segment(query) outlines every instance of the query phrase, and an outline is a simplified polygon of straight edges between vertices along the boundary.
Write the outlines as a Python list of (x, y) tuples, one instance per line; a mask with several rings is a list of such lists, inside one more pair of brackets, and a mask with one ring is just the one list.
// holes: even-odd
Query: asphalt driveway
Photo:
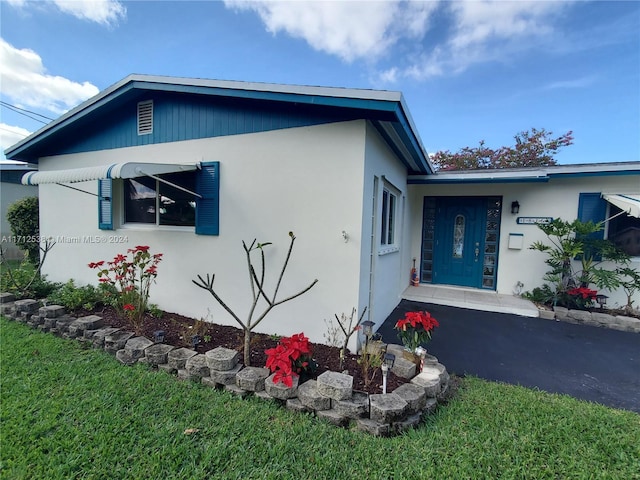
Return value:
[(640, 413), (640, 334), (507, 314), (486, 312), (403, 300), (378, 330), (385, 342), (400, 343), (392, 326), (409, 311), (427, 310), (439, 321), (440, 327), (436, 329), (427, 350), (444, 364), (449, 372), (461, 375), (468, 374), (489, 380), (537, 388), (549, 392), (566, 394), (581, 399)]

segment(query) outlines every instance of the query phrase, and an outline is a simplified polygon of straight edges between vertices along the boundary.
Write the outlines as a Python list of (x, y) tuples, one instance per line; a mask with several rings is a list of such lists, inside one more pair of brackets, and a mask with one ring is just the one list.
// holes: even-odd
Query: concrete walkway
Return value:
[(429, 353), (436, 356), (450, 372), (460, 375), (470, 374), (484, 379), (538, 388), (548, 392), (565, 394), (581, 399), (640, 413), (640, 334), (516, 315), (459, 308), (449, 306), (403, 300), (378, 330), (386, 343), (399, 343), (393, 325), (409, 311), (427, 310), (441, 323), (427, 349)]
[(418, 286), (409, 286), (403, 293), (402, 298), (406, 300), (478, 310), (502, 313), (507, 313), (530, 317), (538, 317), (538, 309), (532, 302), (514, 295), (497, 294), (493, 291), (450, 286), (432, 285), (422, 284)]

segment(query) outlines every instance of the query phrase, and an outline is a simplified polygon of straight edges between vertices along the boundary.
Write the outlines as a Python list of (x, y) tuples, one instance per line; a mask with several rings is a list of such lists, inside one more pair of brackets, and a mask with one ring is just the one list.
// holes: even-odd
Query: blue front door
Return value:
[(433, 259), (433, 283), (446, 284), (482, 288), (485, 231), (486, 217), (486, 203), (472, 197), (439, 197), (436, 208), (435, 229), (436, 234)]

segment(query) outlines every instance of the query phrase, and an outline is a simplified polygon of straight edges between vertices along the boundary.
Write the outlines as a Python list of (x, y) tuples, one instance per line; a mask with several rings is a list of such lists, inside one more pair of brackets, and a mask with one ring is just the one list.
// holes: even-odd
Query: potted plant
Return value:
[(407, 312), (404, 318), (397, 321), (394, 328), (398, 331), (398, 336), (405, 348), (405, 357), (418, 364), (420, 360), (417, 356), (416, 350), (419, 346), (424, 345), (431, 339), (431, 333), (435, 328), (439, 326), (439, 322), (426, 311), (417, 311), (415, 312)]

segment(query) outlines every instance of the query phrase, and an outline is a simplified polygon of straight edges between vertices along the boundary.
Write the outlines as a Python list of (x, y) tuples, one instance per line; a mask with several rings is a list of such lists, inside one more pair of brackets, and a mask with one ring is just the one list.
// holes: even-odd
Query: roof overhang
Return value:
[(145, 75), (130, 75), (86, 101), (6, 150), (5, 154), (8, 159), (19, 159), (37, 162), (39, 157), (47, 156), (42, 147), (78, 121), (102, 109), (112, 108), (137, 96), (141, 91), (158, 91), (279, 102), (312, 105), (362, 112), (365, 119), (372, 120), (381, 133), (389, 129), (384, 126), (388, 118), (394, 134), (388, 137), (383, 134), (387, 141), (398, 141), (390, 145), (396, 153), (407, 152), (400, 158), (411, 174), (432, 174), (434, 170), (419, 137), (401, 93), (394, 91), (371, 90), (329, 87), (305, 86), (213, 80)]
[(26, 173), (22, 178), (22, 184), (27, 185), (55, 184), (76, 183), (102, 179), (133, 178), (144, 176), (148, 176), (152, 177), (163, 174), (189, 171), (193, 171), (198, 168), (196, 164), (166, 164), (148, 163), (126, 162), (100, 166), (47, 171), (39, 171)]
[(563, 178), (601, 176), (640, 175), (640, 162), (612, 162), (605, 163), (558, 165), (540, 167), (520, 168), (488, 169), (449, 171), (439, 171), (432, 175), (409, 175), (408, 184), (459, 184), (482, 183), (515, 183), (548, 182), (553, 179)]
[(640, 194), (602, 194), (603, 199), (619, 208), (629, 216), (640, 218)]

